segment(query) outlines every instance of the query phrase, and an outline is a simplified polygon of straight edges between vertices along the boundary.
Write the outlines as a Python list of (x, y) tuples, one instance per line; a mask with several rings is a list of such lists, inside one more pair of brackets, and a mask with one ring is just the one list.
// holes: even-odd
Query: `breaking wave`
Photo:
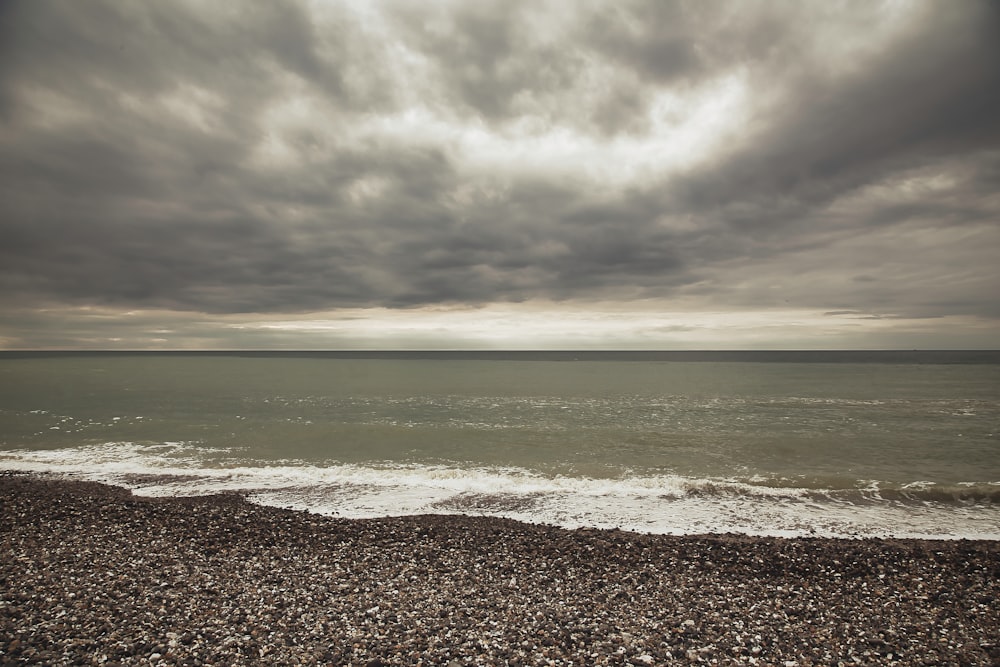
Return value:
[(486, 514), (569, 527), (615, 527), (653, 533), (685, 534), (733, 532), (760, 535), (859, 537), (911, 537), (1000, 539), (1000, 482), (942, 485), (919, 481), (897, 484), (867, 480), (745, 479), (698, 479), (674, 475), (625, 474), (615, 478), (553, 476), (518, 467), (473, 467), (456, 464), (384, 463), (350, 464), (331, 462), (321, 465), (292, 460), (266, 461), (247, 459), (239, 449), (211, 449), (194, 442), (133, 443), (115, 442), (52, 450), (0, 450), (0, 469), (50, 473), (126, 486), (142, 496), (185, 496), (237, 492), (255, 502), (353, 518), (426, 513), (463, 513)]

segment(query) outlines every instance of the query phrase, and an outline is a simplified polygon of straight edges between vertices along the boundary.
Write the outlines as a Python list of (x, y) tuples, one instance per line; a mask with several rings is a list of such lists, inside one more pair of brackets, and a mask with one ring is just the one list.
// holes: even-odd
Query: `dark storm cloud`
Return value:
[(1000, 5), (995, 3), (967, 3), (955, 6), (936, 4), (925, 9), (916, 30), (899, 40), (900, 44), (857, 65), (854, 72), (841, 76), (825, 76), (820, 63), (791, 63), (783, 74), (790, 82), (762, 133), (748, 148), (728, 156), (689, 178), (691, 204), (704, 205), (717, 201), (767, 200), (780, 193), (809, 207), (872, 180), (887, 172), (926, 163), (944, 154), (971, 154), (981, 150), (996, 150), (1000, 142)]
[[(996, 273), (982, 249), (996, 242), (1000, 145), (1000, 5), (976, 2), (915, 4), (884, 43), (863, 37), (875, 5), (861, 2), (842, 9), (780, 3), (408, 3), (364, 4), (278, 2), (235, 4), (10, 2), (0, 10), (0, 227), (0, 296), (8, 305), (63, 304), (224, 313), (321, 311), (345, 307), (562, 299), (699, 297), (710, 308), (791, 305), (824, 311), (921, 316), (956, 313), (995, 316)], [(662, 95), (707, 96), (730, 76), (750, 89), (740, 105), (747, 125), (687, 167), (643, 172), (607, 185), (575, 174), (577, 168), (600, 167), (626, 174), (632, 165), (545, 160), (545, 137), (562, 131), (566, 142), (608, 147), (609, 157), (621, 141), (657, 143), (657, 123), (681, 127), (698, 120), (685, 101), (663, 118), (655, 103)], [(846, 54), (833, 53), (841, 35), (862, 45)], [(914, 189), (904, 184), (910, 176), (946, 185)], [(538, 147), (509, 158), (512, 144)]]

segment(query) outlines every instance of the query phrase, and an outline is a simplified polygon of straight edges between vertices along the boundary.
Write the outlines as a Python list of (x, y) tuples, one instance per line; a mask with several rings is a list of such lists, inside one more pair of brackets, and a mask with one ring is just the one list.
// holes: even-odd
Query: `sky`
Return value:
[(1000, 1), (856, 2), (509, 0), (157, 2), (8, 0), (0, 4), (0, 349), (781, 349), (998, 348), (1000, 342)]

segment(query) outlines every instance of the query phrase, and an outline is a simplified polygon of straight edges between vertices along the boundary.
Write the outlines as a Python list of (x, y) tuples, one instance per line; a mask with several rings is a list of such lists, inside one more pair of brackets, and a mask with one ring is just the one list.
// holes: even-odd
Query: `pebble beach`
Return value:
[(573, 530), (477, 516), (445, 515), (349, 520), (251, 504), (238, 495), (161, 499), (135, 497), (126, 489), (46, 475), (0, 474), (0, 664), (103, 665), (649, 665), (672, 664), (762, 665), (1000, 665), (1000, 542), (750, 537), (737, 535), (667, 536), (608, 530)]

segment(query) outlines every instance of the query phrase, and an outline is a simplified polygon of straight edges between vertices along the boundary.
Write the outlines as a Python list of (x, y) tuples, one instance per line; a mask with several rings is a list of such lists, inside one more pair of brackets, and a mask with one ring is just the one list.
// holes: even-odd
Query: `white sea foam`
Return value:
[[(60, 449), (0, 451), (1, 469), (54, 473), (127, 486), (142, 496), (184, 496), (239, 491), (255, 502), (353, 518), (430, 513), (487, 514), (569, 527), (619, 528), (653, 533), (682, 534), (738, 532), (753, 535), (950, 538), (1000, 539), (1000, 508), (994, 503), (960, 505), (929, 502), (911, 503), (882, 499), (877, 482), (853, 493), (788, 486), (777, 487), (730, 479), (695, 479), (672, 475), (628, 475), (612, 479), (544, 475), (524, 468), (384, 463), (315, 465), (294, 461), (241, 461), (239, 450), (212, 449), (190, 442), (144, 443), (116, 442)], [(917, 481), (910, 488), (923, 488)]]

